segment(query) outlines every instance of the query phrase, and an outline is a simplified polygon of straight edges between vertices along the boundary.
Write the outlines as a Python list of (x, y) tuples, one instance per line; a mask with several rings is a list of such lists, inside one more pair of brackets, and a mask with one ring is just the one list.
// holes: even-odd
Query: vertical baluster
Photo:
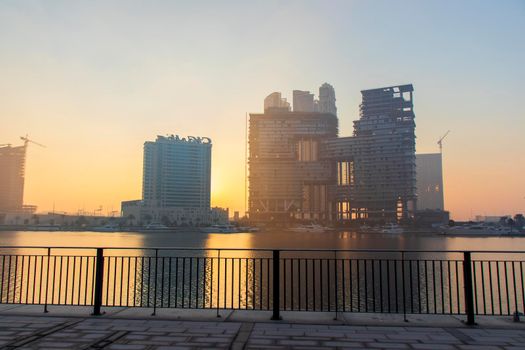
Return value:
[(503, 314), (502, 310), (502, 306), (501, 287), (500, 268), (500, 263), (499, 261), (495, 261), (496, 267), (497, 284), (498, 288), (498, 293), (499, 311), (499, 315), (501, 315)]
[(511, 314), (510, 309), (510, 298), (509, 293), (508, 274), (508, 268), (507, 261), (505, 261), (504, 260), (503, 265), (505, 269), (505, 288), (506, 292), (507, 310), (507, 315), (509, 315)]
[[(259, 258), (259, 310), (262, 310), (262, 299), (263, 281), (263, 269), (262, 258)], [(240, 266), (239, 264), (239, 268), (240, 270)], [(240, 284), (240, 279), (239, 282)]]
[(383, 313), (383, 307), (384, 302), (383, 297), (383, 272), (382, 274), (383, 266), (383, 261), (385, 260), (379, 260), (379, 285), (380, 283), (379, 290), (380, 308), (380, 312)]
[(273, 309), (272, 320), (281, 320), (280, 311), (280, 250), (273, 250), (273, 260), (272, 258), (273, 266)]
[(447, 265), (448, 283), (448, 289), (449, 307), (449, 313), (452, 314), (453, 312), (452, 300), (451, 275), (451, 270), (450, 272), (451, 267), (450, 260), (447, 260)]
[(364, 259), (364, 282), (365, 292), (364, 296), (365, 302), (365, 312), (368, 312), (368, 280), (367, 276), (368, 274), (367, 267), (368, 263), (368, 259)]
[(457, 314), (460, 314), (461, 310), (461, 303), (460, 292), (459, 275), (458, 266), (458, 262), (456, 259), (455, 264), (456, 281), (456, 285), (457, 303)]
[[(20, 280), (19, 297), (19, 304), (22, 304), (23, 288), (24, 274), (25, 266), (25, 255), (22, 255), (21, 258), (21, 276)], [(1, 299), (0, 297), (0, 301), (1, 303)], [(0, 287), (1, 289), (1, 285)]]
[(46, 268), (47, 272), (46, 273), (46, 282), (45, 297), (45, 301), (44, 312), (47, 313), (48, 311), (47, 307), (48, 305), (48, 298), (49, 280), (49, 270), (50, 260), (51, 248), (47, 248), (47, 261)]
[(358, 312), (361, 312), (361, 301), (360, 294), (361, 296), (360, 279), (360, 259), (357, 259), (356, 262), (357, 263), (356, 266), (357, 272), (356, 270), (357, 278), (357, 300)]
[(519, 315), (518, 304), (518, 298), (516, 284), (515, 265), (516, 261), (512, 261), (512, 269), (513, 287), (514, 296), (515, 308), (515, 315), (517, 316)]

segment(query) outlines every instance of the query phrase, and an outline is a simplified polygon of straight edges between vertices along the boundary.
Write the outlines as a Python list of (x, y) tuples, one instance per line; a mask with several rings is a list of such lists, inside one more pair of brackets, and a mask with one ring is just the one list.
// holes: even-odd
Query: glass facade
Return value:
[(143, 201), (146, 206), (159, 207), (210, 208), (211, 157), (211, 140), (207, 138), (197, 138), (193, 137), (183, 138), (176, 136), (158, 136), (156, 142), (145, 142), (144, 147), (143, 186)]

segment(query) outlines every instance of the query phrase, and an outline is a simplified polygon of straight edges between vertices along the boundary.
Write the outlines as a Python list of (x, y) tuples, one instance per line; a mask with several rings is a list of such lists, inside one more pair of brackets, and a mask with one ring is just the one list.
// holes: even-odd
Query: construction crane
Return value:
[(10, 147), (12, 145), (10, 144), (0, 144), (0, 147), (6, 146)]
[(449, 130), (438, 140), (437, 144), (439, 145), (440, 153), (442, 153), (442, 142), (445, 138), (450, 132), (450, 130)]
[(25, 137), (21, 136), (20, 139), (24, 141), (24, 144), (26, 147), (29, 142), (30, 142), (37, 145), (45, 148), (46, 146), (32, 140), (28, 138), (28, 137), (27, 133)]

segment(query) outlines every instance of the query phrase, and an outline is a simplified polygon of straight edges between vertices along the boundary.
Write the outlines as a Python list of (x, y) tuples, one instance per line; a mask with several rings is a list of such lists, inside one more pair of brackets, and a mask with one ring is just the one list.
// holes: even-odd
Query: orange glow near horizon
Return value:
[[(165, 134), (204, 136), (212, 138), (212, 205), (244, 213), (245, 119), (246, 112), (262, 112), (264, 96), (279, 90), (291, 103), (292, 89), (308, 90), (318, 95), (318, 87), (326, 81), (335, 87), (340, 136), (352, 136), (353, 122), (359, 117), (360, 90), (409, 83), (414, 85), (414, 110), (416, 117), (416, 153), (438, 153), (437, 140), (449, 129), (443, 148), (445, 207), (454, 219), (465, 220), (474, 216), (525, 213), (525, 143), (522, 99), (525, 53), (521, 37), (525, 29), (522, 2), (487, 2), (478, 6), (474, 16), (471, 3), (449, 2), (412, 2), (409, 11), (394, 2), (340, 1), (302, 3), (266, 1), (225, 4), (213, 2), (164, 2), (160, 3), (75, 1), (52, 3), (0, 2), (0, 119), (0, 143), (22, 144), (18, 137), (26, 134), (47, 148), (29, 144), (24, 203), (38, 205), (38, 212), (92, 212), (102, 205), (102, 214), (120, 210), (121, 201), (141, 198), (143, 143)], [(392, 37), (392, 28), (405, 35)]]

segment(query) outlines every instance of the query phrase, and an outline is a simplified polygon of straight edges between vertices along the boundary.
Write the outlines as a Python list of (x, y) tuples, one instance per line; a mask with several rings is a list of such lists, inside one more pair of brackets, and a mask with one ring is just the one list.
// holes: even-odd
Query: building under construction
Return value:
[(362, 91), (362, 102), (360, 106), (360, 119), (354, 122), (354, 136), (328, 140), (323, 144), (323, 157), (331, 162), (334, 171), (333, 184), (330, 191), (333, 215), (331, 219), (342, 222), (355, 219), (386, 220), (405, 219), (413, 217), (416, 203), (415, 127), (413, 107), (412, 85), (403, 85)]
[[(276, 92), (265, 98), (265, 114), (250, 114), (249, 137), (249, 215), (253, 221), (280, 222), (295, 219), (322, 221), (329, 220), (329, 207), (328, 188), (331, 183), (332, 174), (329, 161), (321, 159), (320, 148), (323, 141), (336, 138), (338, 133), (338, 123), (336, 115), (317, 108), (320, 104), (313, 100), (313, 94), (302, 92), (305, 97), (300, 111), (291, 111), (289, 103)], [(333, 102), (335, 111), (335, 96)], [(307, 98), (313, 101), (304, 101)]]
[(24, 182), (25, 164), (26, 149), (27, 145), (12, 147), (11, 145), (0, 147), (0, 212), (9, 212), (22, 210), (23, 206)]
[(250, 114), (249, 143), (249, 215), (253, 221), (286, 221), (292, 219), (325, 222), (344, 222), (357, 219), (374, 220), (398, 220), (412, 217), (415, 210), (416, 190), (415, 146), (415, 129), (412, 94), (412, 85), (395, 86), (362, 91), (362, 103), (360, 107), (360, 119), (354, 122), (354, 136), (338, 138), (338, 122), (336, 114), (335, 93), (331, 85), (325, 84), (320, 89), (320, 100), (311, 102), (313, 95), (306, 91), (295, 92), (301, 99), (300, 103), (294, 102), (294, 106), (301, 106), (301, 111), (290, 111), (290, 104), (277, 93), (271, 94), (265, 101), (265, 114)]

